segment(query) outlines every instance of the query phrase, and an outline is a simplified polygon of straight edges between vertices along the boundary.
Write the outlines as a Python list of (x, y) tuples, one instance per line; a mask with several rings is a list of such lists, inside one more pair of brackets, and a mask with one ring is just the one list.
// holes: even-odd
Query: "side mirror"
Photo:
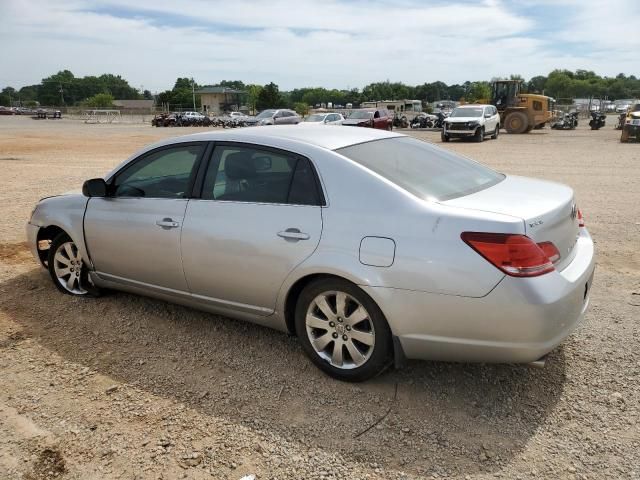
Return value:
[(492, 114), (485, 114), (484, 117), (487, 118), (491, 118), (492, 116)]
[(96, 178), (85, 181), (82, 188), (82, 192), (84, 196), (89, 197), (107, 197), (107, 185), (103, 178)]

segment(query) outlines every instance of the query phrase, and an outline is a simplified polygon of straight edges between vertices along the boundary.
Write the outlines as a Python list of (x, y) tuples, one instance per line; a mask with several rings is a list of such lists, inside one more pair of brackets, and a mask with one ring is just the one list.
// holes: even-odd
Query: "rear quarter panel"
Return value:
[[(338, 154), (324, 151), (313, 156), (325, 189), (328, 203), (323, 210), (323, 233), (317, 251), (291, 274), (283, 287), (284, 292), (299, 278), (316, 273), (328, 273), (342, 276), (360, 285), (375, 286), (472, 297), (482, 297), (491, 291), (505, 275), (491, 265), (463, 242), (460, 237), (461, 232), (471, 230), (522, 233), (524, 227), (521, 220), (509, 216), (443, 206), (419, 199)], [(362, 239), (367, 236), (392, 238), (396, 245), (394, 263), (387, 268), (361, 264), (359, 257), (359, 250)]]

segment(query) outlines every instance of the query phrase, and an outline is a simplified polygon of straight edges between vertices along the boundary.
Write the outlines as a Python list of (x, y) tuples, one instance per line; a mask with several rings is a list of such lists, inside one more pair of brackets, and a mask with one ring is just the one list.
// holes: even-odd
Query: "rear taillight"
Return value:
[(553, 243), (549, 242), (537, 244), (530, 238), (524, 235), (494, 233), (464, 232), (461, 236), (462, 240), (493, 265), (508, 275), (518, 277), (535, 277), (555, 270), (553, 263), (560, 258), (559, 252)]
[(537, 244), (546, 256), (551, 262), (555, 264), (560, 258), (560, 254), (556, 246), (551, 242), (542, 242)]
[(583, 215), (580, 209), (578, 209), (577, 212), (577, 218), (579, 226), (580, 227), (585, 227), (585, 224), (584, 220)]

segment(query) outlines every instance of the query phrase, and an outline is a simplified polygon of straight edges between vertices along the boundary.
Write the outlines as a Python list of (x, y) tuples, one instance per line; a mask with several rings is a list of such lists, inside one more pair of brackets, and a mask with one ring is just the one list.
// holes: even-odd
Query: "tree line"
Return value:
[(142, 93), (130, 86), (128, 82), (119, 75), (107, 74), (95, 76), (76, 77), (70, 70), (64, 70), (41, 80), (39, 84), (24, 86), (19, 89), (8, 86), (3, 88), (0, 92), (0, 105), (9, 105), (17, 103), (29, 107), (38, 105), (51, 106), (74, 106), (83, 105), (91, 107), (110, 107), (114, 99), (153, 99), (153, 95), (147, 89)]
[[(67, 105), (83, 105), (97, 107), (108, 107), (114, 99), (155, 99), (157, 104), (166, 105), (171, 109), (192, 109), (194, 98), (193, 92), (204, 86), (218, 86), (247, 91), (244, 101), (251, 110), (280, 107), (293, 108), (300, 111), (319, 104), (330, 102), (335, 105), (358, 104), (367, 101), (397, 99), (414, 99), (429, 103), (439, 100), (463, 100), (470, 102), (489, 99), (491, 95), (491, 81), (469, 81), (459, 84), (449, 84), (439, 81), (412, 86), (399, 82), (384, 81), (372, 83), (361, 89), (329, 89), (322, 87), (297, 88), (290, 91), (280, 91), (279, 86), (272, 82), (266, 85), (246, 84), (240, 80), (225, 80), (213, 85), (198, 85), (192, 78), (182, 77), (177, 79), (172, 89), (153, 95), (147, 90), (140, 92), (120, 76), (111, 74), (97, 76), (75, 77), (72, 72), (65, 70), (43, 79), (40, 84), (25, 86), (17, 90), (9, 86), (3, 88), (0, 94), (0, 105), (9, 105), (16, 100), (27, 106), (36, 102), (42, 105), (56, 106)], [(554, 70), (546, 76), (540, 75), (527, 80), (518, 75), (511, 75), (511, 79), (523, 80), (523, 91), (530, 93), (543, 93), (559, 100), (590, 97), (615, 99), (640, 98), (640, 80), (633, 75), (620, 74), (615, 77), (603, 77), (589, 70)], [(199, 98), (195, 94), (196, 109), (200, 109)]]

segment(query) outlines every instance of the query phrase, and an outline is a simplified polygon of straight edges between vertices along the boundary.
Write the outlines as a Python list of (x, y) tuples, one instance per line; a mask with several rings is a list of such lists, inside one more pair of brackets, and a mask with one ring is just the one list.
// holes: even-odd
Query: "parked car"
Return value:
[(230, 119), (238, 120), (247, 118), (247, 114), (246, 116), (244, 113), (236, 111), (232, 112), (230, 112), (229, 115), (232, 118)]
[(447, 118), (443, 120), (443, 129), (441, 133), (441, 138), (443, 142), (447, 142), (452, 138), (472, 138), (478, 142), (482, 142), (486, 135), (491, 135), (491, 138), (497, 139), (499, 135), (500, 125), (500, 116), (495, 106), (491, 105), (476, 105), (470, 104), (456, 107)]
[(11, 108), (0, 106), (0, 115), (15, 115), (16, 112)]
[(183, 112), (180, 114), (181, 118), (187, 121), (188, 122), (193, 122), (202, 121), (205, 117), (206, 116), (201, 113), (193, 111), (186, 111), (188, 112)]
[(293, 110), (281, 109), (269, 109), (263, 111), (255, 117), (250, 117), (245, 121), (248, 126), (256, 125), (260, 126), (271, 125), (299, 124), (303, 119)]
[(360, 381), (380, 373), (397, 358), (490, 362), (531, 362), (539, 360), (573, 331), (587, 309), (594, 270), (594, 246), (570, 188), (561, 184), (502, 174), (454, 153), (404, 135), (370, 129), (277, 127), (237, 129), (166, 139), (133, 155), (103, 178), (87, 180), (80, 193), (45, 198), (36, 205), (27, 226), (28, 243), (36, 259), (46, 267), (57, 290), (82, 298), (106, 288), (148, 295), (296, 334), (309, 358), (326, 373), (343, 380)]
[(313, 124), (311, 123), (319, 124), (336, 125), (340, 125), (344, 122), (344, 118), (342, 114), (331, 112), (325, 113), (318, 113), (312, 114), (305, 118), (303, 123), (306, 124)]
[(353, 126), (366, 127), (392, 131), (393, 125), (392, 126), (393, 119), (390, 113), (385, 109), (358, 109), (351, 112), (347, 118), (343, 121), (343, 125), (348, 126)]

